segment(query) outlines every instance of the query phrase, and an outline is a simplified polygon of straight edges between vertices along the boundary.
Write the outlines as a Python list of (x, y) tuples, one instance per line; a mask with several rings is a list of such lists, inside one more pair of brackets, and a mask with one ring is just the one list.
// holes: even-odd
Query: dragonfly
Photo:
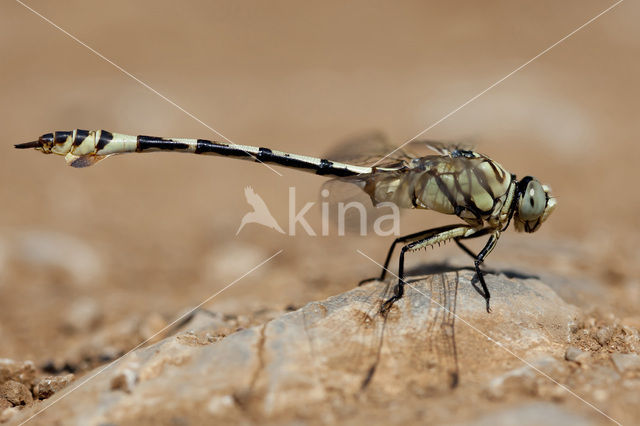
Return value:
[[(374, 206), (392, 202), (400, 208), (413, 209), (426, 209), (458, 217), (464, 222), (425, 230), (396, 238), (390, 246), (379, 278), (364, 280), (360, 284), (376, 279), (385, 281), (396, 246), (401, 245), (398, 263), (397, 281), (391, 294), (381, 306), (381, 312), (385, 313), (403, 296), (406, 283), (405, 254), (452, 241), (473, 259), (476, 274), (481, 285), (487, 311), (490, 312), (490, 293), (480, 267), (495, 247), (500, 237), (513, 220), (516, 231), (530, 233), (537, 231), (556, 206), (556, 199), (551, 194), (550, 188), (531, 175), (519, 179), (494, 160), (465, 146), (431, 141), (414, 141), (400, 149), (380, 144), (386, 152), (366, 158), (377, 163), (367, 166), (362, 158), (369, 154), (358, 153), (358, 144), (347, 145), (341, 154), (337, 153), (329, 159), (296, 154), (266, 148), (200, 139), (173, 138), (113, 133), (103, 130), (56, 131), (42, 135), (35, 141), (14, 145), (20, 149), (32, 148), (44, 153), (63, 155), (67, 163), (74, 167), (87, 167), (115, 154), (164, 151), (223, 156), (288, 167), (314, 173), (356, 185), (369, 196)], [(487, 236), (487, 240), (480, 252), (474, 253), (462, 241)], [(433, 151), (432, 155), (416, 154), (421, 147)]]

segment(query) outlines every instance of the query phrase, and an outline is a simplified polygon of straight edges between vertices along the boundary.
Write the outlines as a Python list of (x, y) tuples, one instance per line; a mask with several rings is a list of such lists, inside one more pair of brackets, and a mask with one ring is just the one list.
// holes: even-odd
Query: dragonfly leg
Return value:
[(461, 225), (448, 225), (450, 226), (445, 226), (422, 231), (396, 238), (391, 245), (389, 249), (379, 278), (374, 277), (365, 279), (359, 282), (358, 287), (366, 283), (377, 280), (382, 281), (385, 279), (395, 247), (399, 243), (406, 243), (425, 239), (430, 237), (452, 229), (458, 228)]
[(381, 313), (385, 314), (392, 306), (395, 302), (402, 298), (404, 292), (405, 280), (404, 265), (405, 253), (409, 251), (414, 251), (453, 239), (461, 238), (467, 236), (471, 236), (476, 230), (470, 226), (460, 225), (452, 225), (434, 229), (429, 231), (424, 231), (424, 235), (430, 235), (425, 238), (416, 237), (414, 241), (407, 244), (402, 247), (399, 259), (398, 274), (398, 282), (394, 288), (394, 294), (387, 300), (383, 304), (381, 308)]
[[(491, 312), (490, 305), (490, 293), (484, 279), (484, 275), (479, 267), (483, 262), (485, 258), (495, 247), (500, 235), (500, 231), (494, 231), (480, 253), (476, 255), (458, 240), (465, 237), (458, 238), (454, 240), (461, 249), (474, 258), (474, 264), (477, 276), (481, 284), (486, 302), (486, 309), (489, 314)], [(471, 238), (479, 235), (475, 234), (466, 238)], [(487, 232), (480, 234), (483, 235)]]
[(478, 255), (476, 254), (463, 244), (460, 240), (463, 239), (467, 239), (476, 238), (487, 235), (487, 234), (491, 232), (491, 230), (485, 228), (469, 236), (465, 237), (461, 237), (454, 239), (455, 243), (467, 254), (475, 260), (473, 261), (475, 261)]
[(405, 284), (404, 277), (404, 256), (408, 248), (412, 244), (409, 244), (402, 247), (400, 254), (399, 262), (398, 277), (399, 277), (398, 282), (393, 289), (393, 295), (383, 303), (380, 310), (383, 315), (387, 313), (394, 303), (402, 298), (404, 293), (404, 288)]

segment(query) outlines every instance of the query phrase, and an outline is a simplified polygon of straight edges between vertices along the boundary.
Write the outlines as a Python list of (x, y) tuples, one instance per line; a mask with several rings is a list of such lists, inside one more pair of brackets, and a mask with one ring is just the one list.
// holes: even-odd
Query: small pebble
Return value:
[(566, 360), (575, 362), (582, 365), (590, 358), (590, 354), (574, 346), (569, 346), (565, 353), (565, 358)]
[(605, 346), (608, 343), (612, 336), (612, 331), (610, 327), (604, 326), (598, 329), (596, 333), (596, 339), (601, 346)]
[(28, 405), (33, 402), (33, 398), (31, 393), (29, 389), (24, 384), (17, 382), (13, 380), (10, 380), (0, 385), (0, 398), (3, 398), (7, 400), (15, 406), (22, 405)]
[(28, 384), (35, 378), (36, 372), (34, 364), (31, 361), (19, 362), (8, 359), (0, 359), (0, 383), (10, 380), (14, 380), (19, 382)]
[(128, 393), (132, 392), (134, 387), (138, 380), (138, 377), (136, 372), (128, 368), (112, 378), (111, 382), (111, 390), (120, 390)]
[(63, 376), (50, 376), (41, 378), (37, 380), (33, 390), (34, 397), (40, 399), (45, 399), (50, 397), (64, 387), (74, 379), (74, 374), (68, 374)]

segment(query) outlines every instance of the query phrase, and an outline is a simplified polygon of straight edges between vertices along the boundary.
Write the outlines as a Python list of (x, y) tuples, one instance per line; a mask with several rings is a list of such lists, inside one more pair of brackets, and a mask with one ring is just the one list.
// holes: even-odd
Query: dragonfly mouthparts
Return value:
[(29, 142), (17, 144), (14, 145), (15, 148), (20, 149), (36, 148), (41, 147), (41, 143), (38, 141), (31, 141), (33, 142)]

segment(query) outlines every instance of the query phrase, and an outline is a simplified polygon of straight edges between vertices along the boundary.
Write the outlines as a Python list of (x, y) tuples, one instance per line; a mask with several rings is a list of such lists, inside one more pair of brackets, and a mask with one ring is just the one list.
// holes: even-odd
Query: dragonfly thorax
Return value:
[(370, 194), (374, 205), (384, 202), (391, 202), (402, 208), (427, 209), (446, 214), (456, 215), (475, 227), (485, 224), (498, 228), (506, 221), (515, 189), (515, 183), (512, 175), (499, 164), (483, 155), (468, 151), (468, 155), (451, 156), (447, 155), (423, 157), (415, 160), (407, 167), (384, 173), (374, 173), (364, 178), (363, 190)]
[(506, 204), (513, 186), (513, 177), (501, 165), (479, 154), (474, 153), (474, 157), (464, 156), (456, 157), (440, 156), (425, 161), (425, 170), (416, 185), (418, 204), (438, 212), (457, 215), (468, 223), (478, 227), (486, 221), (491, 226), (498, 226), (502, 219), (501, 215)]

